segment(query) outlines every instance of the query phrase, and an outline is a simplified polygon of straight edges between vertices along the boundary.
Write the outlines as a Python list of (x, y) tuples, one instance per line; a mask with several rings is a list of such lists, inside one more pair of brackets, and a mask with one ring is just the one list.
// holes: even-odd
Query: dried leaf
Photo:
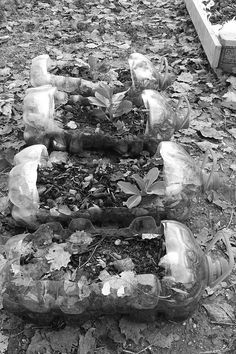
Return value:
[(67, 215), (71, 215), (72, 212), (71, 211), (67, 205), (61, 205), (59, 206), (58, 206), (57, 210), (59, 211), (57, 212)]
[(89, 328), (85, 335), (81, 335), (79, 341), (79, 347), (77, 353), (80, 354), (93, 354), (96, 348), (96, 340), (94, 336), (95, 328)]
[(224, 98), (226, 99), (222, 102), (222, 106), (229, 108), (233, 110), (236, 110), (236, 92), (234, 91), (230, 91), (223, 95), (223, 99)]
[(181, 338), (177, 335), (172, 333), (167, 336), (166, 336), (161, 333), (159, 328), (157, 328), (152, 331), (148, 330), (145, 331), (145, 336), (146, 340), (150, 343), (150, 345), (156, 346), (162, 348), (171, 348), (172, 342), (180, 339)]
[(9, 337), (7, 336), (6, 336), (0, 332), (0, 353), (3, 354), (7, 352), (8, 344)]
[(204, 127), (201, 129), (199, 129), (200, 132), (204, 137), (209, 138), (213, 138), (217, 140), (222, 140), (223, 138), (220, 132), (218, 132), (215, 128), (211, 127)]
[(27, 350), (26, 354), (36, 354), (41, 353), (50, 354), (52, 353), (50, 344), (47, 339), (44, 338), (44, 337), (38, 329), (35, 333), (31, 340), (31, 342), (28, 347)]
[(45, 257), (48, 261), (50, 264), (50, 269), (51, 271), (55, 270), (59, 270), (62, 267), (67, 267), (67, 266), (70, 261), (70, 257), (71, 257), (70, 253), (64, 250), (64, 249), (66, 245), (65, 243), (60, 243), (62, 244), (53, 244), (52, 248), (51, 246), (48, 253)]
[(63, 329), (59, 331), (45, 332), (46, 337), (50, 344), (53, 351), (63, 353), (71, 353), (73, 349), (77, 347), (78, 344), (79, 332), (78, 328), (70, 327), (68, 326)]
[(144, 337), (142, 333), (147, 327), (147, 324), (143, 323), (135, 323), (128, 320), (124, 318), (122, 318), (119, 323), (119, 326), (122, 334), (124, 334), (127, 340), (131, 340), (136, 344), (138, 345), (140, 340), (140, 339)]
[(206, 310), (208, 314), (208, 315), (211, 319), (212, 320), (220, 323), (222, 322), (223, 323), (227, 322), (228, 323), (235, 323), (235, 319), (234, 308), (229, 304), (225, 302), (221, 302), (223, 303), (218, 303), (204, 304), (202, 305)]
[(122, 260), (117, 260), (113, 262), (113, 266), (119, 271), (117, 272), (128, 271), (133, 270), (135, 266), (131, 258), (127, 257), (129, 258), (120, 259)]
[(183, 82), (187, 83), (191, 83), (193, 80), (193, 75), (191, 73), (187, 72), (182, 72), (177, 78), (177, 80)]

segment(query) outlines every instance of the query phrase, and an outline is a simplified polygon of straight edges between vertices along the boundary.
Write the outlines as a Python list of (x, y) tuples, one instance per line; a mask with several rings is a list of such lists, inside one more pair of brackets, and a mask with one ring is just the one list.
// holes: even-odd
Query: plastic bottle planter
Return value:
[[(5, 309), (16, 314), (25, 316), (32, 320), (47, 323), (56, 318), (61, 317), (68, 322), (73, 321), (80, 323), (88, 319), (105, 314), (128, 314), (139, 319), (154, 319), (159, 313), (163, 313), (166, 317), (176, 320), (186, 319), (196, 308), (199, 300), (206, 286), (212, 286), (223, 280), (231, 271), (233, 266), (233, 256), (229, 242), (223, 234), (218, 234), (216, 239), (210, 243), (205, 253), (199, 247), (191, 231), (183, 224), (173, 221), (162, 221), (159, 228), (152, 217), (139, 217), (134, 220), (128, 228), (122, 229), (102, 229), (94, 228), (90, 221), (83, 219), (73, 220), (67, 231), (58, 223), (43, 224), (34, 234), (25, 234), (12, 237), (5, 245), (5, 252), (7, 256), (7, 264), (5, 268), (5, 280), (3, 294), (3, 304)], [(128, 262), (128, 266), (117, 268), (117, 272), (111, 271), (107, 257), (105, 269), (99, 253), (107, 249), (107, 241), (114, 246), (114, 239), (118, 237), (121, 243), (129, 239), (129, 248), (132, 249), (137, 242), (152, 242), (153, 256), (159, 258), (155, 271), (151, 274), (137, 274), (134, 268), (140, 264), (140, 260), (134, 264)], [(212, 259), (208, 252), (219, 238), (224, 240), (229, 256), (229, 260), (220, 257)], [(79, 260), (86, 254), (82, 264)], [(95, 264), (91, 261), (95, 256)]]
[(38, 166), (45, 166), (47, 163), (48, 155), (46, 147), (44, 145), (38, 144), (26, 148), (22, 150), (22, 151), (15, 155), (14, 159), (15, 167), (13, 167), (9, 174), (9, 198), (13, 205), (12, 212), (12, 217), (18, 222), (24, 222), (24, 224), (31, 224), (35, 222), (39, 206), (39, 197), (36, 185), (37, 177), (37, 170)]
[(34, 144), (41, 143), (45, 140), (45, 135), (51, 133), (51, 132), (56, 133), (61, 131), (54, 121), (54, 107), (55, 109), (54, 97), (57, 92), (57, 88), (50, 85), (46, 85), (35, 88), (31, 88), (26, 91), (26, 95), (24, 99), (23, 119), (25, 126), (24, 137), (25, 141), (29, 144)]
[[(54, 102), (53, 97), (59, 93), (56, 89), (71, 93), (76, 90), (80, 90), (83, 94), (91, 92), (93, 95), (102, 83), (95, 83), (79, 78), (59, 76), (51, 74), (48, 71), (52, 63), (48, 55), (40, 55), (32, 60), (31, 73), (31, 84), (37, 88), (27, 90), (27, 95), (24, 101), (24, 120), (26, 127), (24, 137), (27, 144), (44, 143), (48, 148), (49, 144), (53, 149), (58, 150), (68, 151), (72, 153), (81, 153), (83, 149), (104, 150), (112, 150), (118, 154), (125, 155), (138, 156), (143, 150), (148, 151), (151, 155), (155, 154), (158, 145), (160, 141), (168, 139), (173, 135), (174, 131), (188, 127), (189, 105), (187, 99), (188, 109), (187, 116), (183, 119), (178, 117), (179, 105), (175, 113), (168, 104), (166, 99), (156, 92), (154, 104), (153, 97), (149, 99), (148, 91), (155, 92), (151, 90), (146, 90), (144, 102), (149, 110), (149, 118), (145, 135), (137, 137), (130, 134), (124, 137), (101, 133), (94, 133), (93, 128), (90, 133), (76, 130), (71, 133), (66, 131), (60, 131), (53, 120)], [(168, 72), (168, 64), (165, 58), (161, 60), (159, 69), (156, 69), (151, 62), (144, 55), (137, 53), (133, 53), (129, 58), (130, 69), (133, 82), (134, 97), (137, 97), (137, 90), (148, 88), (157, 88), (161, 90), (166, 88), (171, 83), (171, 77)], [(164, 117), (153, 113), (158, 105), (164, 113)]]

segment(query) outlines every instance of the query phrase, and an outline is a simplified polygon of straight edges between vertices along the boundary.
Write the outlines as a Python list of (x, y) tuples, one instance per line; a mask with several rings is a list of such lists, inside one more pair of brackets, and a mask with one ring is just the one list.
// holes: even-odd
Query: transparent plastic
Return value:
[(26, 91), (26, 95), (24, 99), (23, 120), (25, 125), (24, 138), (27, 143), (32, 138), (37, 140), (41, 137), (48, 133), (53, 132), (59, 131), (59, 128), (54, 120), (54, 113), (55, 109), (54, 96), (57, 90), (56, 87), (52, 87), (51, 85), (46, 85), (34, 88), (31, 88)]
[(36, 144), (25, 148), (15, 155), (13, 161), (15, 165), (28, 162), (37, 162), (38, 165), (43, 167), (47, 165), (47, 162), (49, 158), (47, 149), (45, 145), (41, 144)]
[(24, 208), (37, 207), (39, 200), (38, 192), (36, 186), (38, 161), (30, 161), (28, 162), (16, 165), (10, 172), (9, 177), (9, 197), (12, 203), (18, 207)]
[[(7, 256), (7, 264), (4, 271), (5, 275), (3, 304), (6, 309), (19, 315), (23, 314), (33, 321), (37, 320), (42, 323), (49, 322), (55, 318), (62, 317), (68, 322), (72, 321), (81, 322), (99, 315), (120, 313), (132, 315), (142, 319), (153, 318), (161, 313), (168, 318), (176, 320), (183, 320), (190, 316), (196, 308), (205, 288), (214, 285), (228, 276), (233, 266), (232, 250), (226, 236), (217, 236), (215, 240), (209, 244), (206, 253), (202, 251), (189, 228), (184, 224), (170, 220), (164, 220), (158, 227), (153, 218), (149, 216), (135, 218), (129, 227), (121, 229), (97, 228), (87, 219), (74, 219), (66, 231), (59, 223), (53, 222), (42, 225), (34, 233), (14, 236), (5, 244), (5, 252)], [(97, 235), (104, 237), (128, 237), (130, 241), (138, 235), (147, 240), (147, 236), (158, 240), (159, 247), (163, 252), (157, 267), (157, 273), (137, 274), (133, 271), (127, 270), (115, 275), (103, 270), (92, 280), (82, 265), (78, 271), (67, 266), (71, 260), (71, 256), (84, 251), (93, 242), (97, 245)], [(223, 239), (227, 245), (229, 259), (219, 256), (213, 259), (209, 252), (218, 239)]]
[[(161, 281), (161, 290), (159, 303), (158, 307), (160, 311), (165, 313), (167, 317), (179, 319), (183, 318), (192, 313), (196, 308), (198, 302), (204, 290), (208, 286), (213, 287), (226, 278), (232, 271), (234, 264), (234, 259), (232, 249), (229, 240), (224, 231), (219, 231), (214, 239), (209, 244), (205, 252), (201, 249), (189, 228), (185, 225), (176, 221), (167, 220), (160, 223), (164, 226), (164, 231), (166, 246), (166, 255), (160, 260), (159, 265), (164, 268), (164, 275)], [(228, 255), (228, 259), (222, 256), (212, 258), (209, 253), (215, 244), (220, 239), (224, 239)]]
[(37, 170), (38, 166), (45, 167), (48, 165), (48, 153), (46, 147), (41, 144), (30, 146), (20, 151), (14, 158), (15, 167), (13, 167), (9, 174), (9, 180), (8, 182), (9, 192), (8, 196), (13, 205), (12, 212), (12, 216), (15, 220), (19, 222), (23, 222), (30, 225), (36, 220), (36, 216), (39, 206), (39, 196), (36, 184), (37, 180)]
[[(174, 142), (168, 141), (163, 141), (158, 145), (157, 155), (160, 154), (163, 160), (164, 167), (163, 170), (164, 174), (164, 178), (166, 185), (166, 192), (169, 196), (173, 195), (177, 195), (183, 191), (190, 190), (195, 191), (201, 189), (205, 191), (211, 189), (216, 189), (218, 186), (218, 176), (215, 172), (217, 161), (215, 156), (212, 150), (207, 150), (204, 155), (203, 160), (201, 166), (197, 164), (191, 156), (187, 152), (182, 146)], [(207, 173), (204, 171), (209, 154), (211, 154), (213, 163), (212, 164), (210, 173)]]
[(169, 68), (167, 60), (165, 57), (161, 57), (159, 68), (156, 68), (150, 60), (142, 54), (138, 53), (132, 53), (128, 60), (130, 68), (131, 75), (133, 88), (135, 90), (154, 89), (161, 90), (165, 90), (171, 83), (172, 77), (169, 73)]
[[(157, 91), (148, 89), (143, 91), (142, 96), (143, 101), (145, 106), (148, 110), (148, 116), (145, 134), (150, 135), (161, 141), (164, 140), (169, 140), (173, 136), (174, 132), (184, 128), (188, 128), (189, 124), (190, 107), (187, 98), (181, 97), (175, 111), (171, 106), (165, 96)], [(180, 113), (181, 104), (184, 99), (187, 104), (187, 112), (183, 117)]]
[(51, 76), (49, 72), (48, 74), (48, 70), (52, 64), (52, 62), (48, 54), (42, 54), (32, 59), (31, 72), (31, 85), (35, 87), (50, 84), (51, 82)]

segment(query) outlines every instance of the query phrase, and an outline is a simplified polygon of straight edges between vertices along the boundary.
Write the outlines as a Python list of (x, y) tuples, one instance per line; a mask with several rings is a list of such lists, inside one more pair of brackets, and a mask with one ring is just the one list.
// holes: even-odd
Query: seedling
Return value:
[(156, 181), (159, 176), (160, 172), (158, 168), (154, 167), (142, 178), (137, 174), (132, 175), (132, 177), (137, 184), (133, 184), (129, 182), (119, 181), (118, 185), (123, 192), (132, 195), (128, 199), (124, 204), (130, 209), (140, 204), (142, 197), (150, 195), (165, 196), (165, 185), (164, 181)]
[(88, 97), (88, 99), (91, 104), (105, 109), (105, 112), (108, 116), (110, 120), (113, 120), (113, 118), (121, 116), (126, 113), (130, 112), (132, 108), (132, 104), (131, 101), (124, 99), (125, 95), (126, 95), (127, 91), (122, 92), (114, 94), (113, 93), (113, 88), (108, 85), (105, 83), (101, 83), (99, 87), (96, 89), (95, 93), (95, 97)]

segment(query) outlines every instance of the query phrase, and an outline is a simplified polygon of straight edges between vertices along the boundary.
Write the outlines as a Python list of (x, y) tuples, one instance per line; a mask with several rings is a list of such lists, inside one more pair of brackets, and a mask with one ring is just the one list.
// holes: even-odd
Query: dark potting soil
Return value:
[[(114, 155), (108, 158), (105, 153), (101, 154), (96, 153), (86, 152), (84, 157), (78, 157), (72, 156), (68, 163), (54, 164), (52, 168), (48, 169), (39, 169), (38, 174), (37, 185), (40, 191), (40, 203), (42, 208), (52, 208), (61, 205), (67, 205), (72, 211), (83, 210), (95, 205), (102, 207), (122, 207), (124, 202), (130, 197), (118, 188), (117, 182), (122, 180), (135, 184), (131, 176), (137, 172), (142, 178), (154, 165), (149, 158), (149, 164), (144, 156), (138, 159), (122, 159)], [(163, 179), (161, 173), (159, 178)]]
[[(49, 270), (48, 263), (44, 261), (42, 257), (40, 258), (32, 252), (33, 247), (28, 253), (24, 252), (20, 259), (21, 266), (25, 268), (25, 272), (30, 271), (30, 275), (33, 280), (42, 280), (46, 279), (53, 280), (63, 280), (67, 271), (76, 271), (76, 279), (78, 279), (84, 274), (89, 281), (102, 281), (99, 277), (101, 272), (105, 270), (110, 276), (117, 275), (123, 271), (133, 271), (138, 274), (146, 274), (144, 273), (155, 274), (161, 279), (164, 270), (158, 264), (160, 260), (165, 254), (165, 245), (163, 237), (159, 236), (152, 239), (143, 239), (140, 234), (119, 239), (115, 237), (103, 236), (101, 231), (101, 234), (95, 235), (91, 244), (84, 249), (71, 255), (70, 261), (67, 267), (63, 267), (59, 270)], [(129, 259), (127, 264), (122, 265), (116, 265), (116, 262), (121, 262)], [(65, 240), (57, 240), (58, 243)]]

